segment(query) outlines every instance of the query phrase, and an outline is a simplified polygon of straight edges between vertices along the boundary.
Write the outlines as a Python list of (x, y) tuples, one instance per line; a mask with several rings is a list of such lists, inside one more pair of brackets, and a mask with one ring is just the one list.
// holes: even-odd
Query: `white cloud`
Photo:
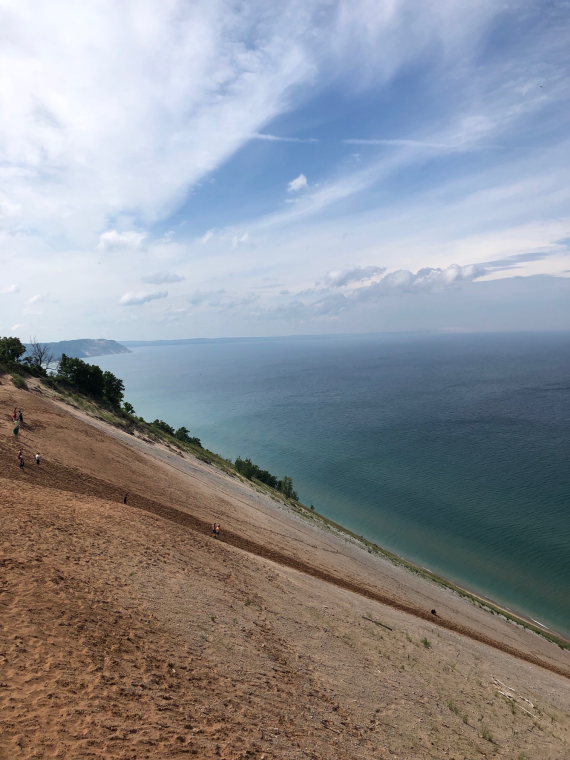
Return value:
[(232, 248), (236, 248), (240, 243), (247, 243), (249, 240), (249, 234), (250, 233), (246, 232), (240, 235), (235, 235), (232, 237), (231, 246)]
[(168, 291), (155, 291), (153, 292), (127, 292), (121, 297), (119, 303), (124, 306), (142, 305), (143, 304), (155, 300), (166, 298), (168, 295)]
[(308, 183), (307, 179), (305, 175), (301, 173), (299, 176), (289, 182), (287, 188), (289, 192), (297, 192), (308, 187)]
[(264, 141), (276, 142), (291, 143), (316, 143), (319, 141), (315, 138), (307, 138), (287, 137), (264, 133), (255, 133), (251, 138)]
[[(384, 274), (385, 269), (373, 265), (366, 267), (353, 267), (329, 274), (312, 289), (292, 294), (290, 300), (276, 307), (272, 306), (267, 308), (267, 314), (278, 318), (310, 319), (316, 317), (336, 318), (341, 314), (365, 304), (374, 304), (389, 296), (409, 294), (441, 294), (463, 283), (469, 283), (481, 278), (486, 274), (485, 268), (479, 265), (460, 266), (455, 264), (445, 268), (425, 267), (415, 272), (403, 269), (397, 270)], [(318, 287), (323, 282), (327, 287)]]
[(284, 226), (288, 226), (293, 222), (306, 217), (310, 217), (345, 199), (355, 195), (365, 190), (382, 179), (388, 177), (405, 165), (413, 162), (417, 156), (417, 152), (410, 149), (402, 149), (379, 161), (360, 169), (342, 174), (322, 183), (317, 187), (310, 188), (292, 203), (286, 211), (281, 210), (261, 218), (253, 226), (254, 231)]
[(324, 278), (323, 283), (325, 287), (329, 287), (338, 288), (359, 282), (366, 281), (377, 277), (386, 271), (385, 267), (380, 267), (373, 265), (368, 266), (356, 266), (344, 269), (329, 272)]
[(14, 203), (4, 198), (0, 197), (0, 220), (9, 220), (17, 217), (21, 214), (22, 210), (22, 205)]
[(223, 289), (218, 290), (201, 292), (203, 291), (197, 291), (187, 297), (188, 302), (193, 306), (200, 306), (205, 305), (217, 307), (221, 305), (227, 297), (227, 292)]
[(380, 280), (367, 288), (363, 288), (358, 291), (359, 298), (366, 298), (371, 296), (382, 295), (388, 292), (395, 291), (410, 293), (424, 291), (435, 292), (444, 290), (458, 283), (469, 282), (483, 277), (486, 273), (486, 269), (480, 265), (468, 265), (462, 266), (454, 264), (446, 268), (430, 267), (425, 267), (414, 273), (408, 270), (401, 269), (387, 274)]
[[(58, 299), (54, 298), (50, 293), (39, 293), (34, 295), (28, 299), (28, 304), (47, 303), (57, 303)], [(31, 313), (30, 311), (26, 313)]]
[(156, 274), (141, 277), (141, 280), (146, 283), (153, 284), (158, 284), (175, 283), (183, 281), (186, 278), (182, 276), (175, 273), (163, 272), (154, 273)]
[(18, 293), (20, 289), (16, 284), (12, 284), (2, 289), (0, 289), (0, 294), (13, 294)]
[(390, 138), (372, 138), (368, 139), (352, 138), (348, 138), (341, 141), (345, 144), (368, 146), (382, 146), (432, 148), (448, 150), (446, 149), (454, 150), (462, 144), (450, 144), (410, 139)]
[(0, 85), (0, 165), (9, 213), (25, 207), (27, 225), (35, 229), (66, 234), (79, 241), (100, 233), (110, 220), (125, 212), (147, 224), (173, 211), (193, 185), (212, 172), (263, 126), (289, 106), (295, 87), (313, 80), (316, 74), (314, 55), (309, 46), (311, 19), (318, 5), (238, 3), (227, 0), (165, 0), (127, 0), (118, 4), (110, 0), (70, 6), (66, 0), (45, 3), (23, 0), (3, 8), (3, 28), (10, 30), (10, 44), (2, 47), (0, 67), (11, 74)]
[(105, 232), (100, 235), (99, 240), (98, 249), (103, 250), (135, 249), (139, 249), (142, 245), (146, 237), (145, 233), (130, 231), (120, 232), (113, 229)]
[[(70, 4), (65, 0), (24, 0), (3, 3), (3, 27), (9, 30), (10, 44), (0, 46), (0, 68), (10, 74), (0, 80), (0, 267), (4, 275), (0, 290), (13, 281), (25, 283), (25, 299), (48, 290), (67, 304), (39, 324), (65, 338), (72, 312), (75, 325), (111, 332), (119, 324), (136, 325), (142, 337), (155, 331), (156, 315), (167, 303), (143, 310), (119, 308), (118, 295), (143, 304), (174, 272), (191, 273), (193, 289), (237, 289), (222, 305), (243, 303), (268, 273), (305, 308), (323, 295), (332, 297), (317, 308), (332, 314), (360, 298), (407, 292), (430, 294), (439, 288), (452, 288), (468, 275), (449, 268), (453, 263), (496, 261), (553, 245), (551, 230), (526, 230), (521, 222), (557, 220), (566, 227), (570, 183), (561, 140), (569, 109), (556, 103), (567, 95), (567, 29), (555, 21), (560, 9), (541, 17), (527, 0), (500, 9), (490, 0), (427, 4), (414, 0), (284, 0), (278, 3), (232, 0), (128, 0)], [(307, 158), (275, 167), (253, 163), (251, 175), (243, 184), (243, 163), (227, 161), (250, 140), (266, 141), (266, 152), (257, 143), (256, 157), (273, 154), (272, 145)], [(410, 90), (393, 89), (393, 132), (383, 128), (379, 110), (383, 86), (401, 70), (409, 72)], [(326, 133), (328, 119), (355, 126), (347, 142), (386, 146), (389, 150), (360, 150), (362, 162), (357, 166), (348, 145), (331, 144), (336, 131)], [(521, 274), (567, 271), (567, 254), (560, 250), (545, 260), (520, 259)], [(225, 330), (223, 320), (209, 322), (203, 307), (191, 330)], [(370, 120), (350, 120), (344, 94), (361, 109), (370, 104)], [(14, 319), (13, 298), (0, 298), (0, 319), (7, 325)], [(455, 153), (491, 148), (498, 152), (479, 161)], [(387, 272), (349, 265), (353, 261), (381, 261)], [(492, 267), (486, 278), (508, 276), (510, 265)], [(130, 292), (142, 274), (151, 292)], [(324, 142), (322, 152), (309, 144), (308, 129)], [(305, 170), (288, 184), (304, 183), (285, 194), (286, 176)], [(504, 25), (505, 39), (496, 47), (495, 21)], [(129, 255), (102, 255), (102, 251), (136, 252), (137, 269)], [(324, 92), (339, 95), (339, 105), (319, 97)], [(172, 308), (186, 298), (173, 287)], [(404, 118), (421, 106), (422, 119)], [(481, 49), (493, 52), (481, 67)], [(223, 165), (215, 186), (213, 172)]]

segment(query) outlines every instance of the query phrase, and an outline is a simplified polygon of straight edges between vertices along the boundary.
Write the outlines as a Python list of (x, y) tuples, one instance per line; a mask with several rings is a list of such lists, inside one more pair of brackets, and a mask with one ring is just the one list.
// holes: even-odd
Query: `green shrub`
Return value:
[(185, 427), (183, 426), (178, 428), (174, 434), (174, 437), (182, 442), (195, 445), (201, 448), (202, 447), (200, 439), (194, 436), (190, 436), (190, 431)]
[(494, 744), (494, 740), (492, 735), (488, 728), (484, 727), (483, 728), (481, 734), (482, 738)]
[(16, 375), (12, 375), (12, 381), (15, 387), (16, 387), (23, 390), (27, 390), (29, 388), (28, 387), (25, 381), (21, 375), (15, 374)]
[(155, 419), (154, 421), (150, 423), (152, 427), (154, 427), (163, 432), (173, 436), (176, 434), (174, 428), (164, 421), (159, 419)]

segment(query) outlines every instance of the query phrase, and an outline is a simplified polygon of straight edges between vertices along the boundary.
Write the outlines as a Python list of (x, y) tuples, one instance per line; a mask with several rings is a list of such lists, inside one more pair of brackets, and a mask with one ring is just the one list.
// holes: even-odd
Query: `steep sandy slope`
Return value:
[[(244, 484), (166, 450), (129, 441), (77, 417), (38, 393), (17, 391), (4, 378), (0, 393), (4, 421), (0, 430), (1, 567), (0, 706), (1, 758), (164, 758), (190, 756), (205, 758), (484, 758), (570, 758), (568, 679), (365, 595), (382, 594), (421, 613), (437, 605), (439, 617), (562, 671), (569, 668), (567, 653), (429, 583), (299, 519)], [(25, 469), (18, 469), (9, 416), (14, 405), (24, 409), (27, 422), (20, 443), (29, 454), (39, 448), (45, 460), (37, 468), (28, 455)], [(222, 541), (211, 538), (206, 526), (213, 518), (222, 521)], [(349, 592), (343, 585), (354, 584), (362, 593)], [(121, 503), (128, 489), (129, 505)]]

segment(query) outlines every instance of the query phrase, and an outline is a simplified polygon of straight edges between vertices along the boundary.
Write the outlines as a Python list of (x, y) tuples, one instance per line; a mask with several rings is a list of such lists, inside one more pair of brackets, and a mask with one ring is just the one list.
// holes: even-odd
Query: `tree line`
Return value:
[(202, 447), (200, 439), (190, 435), (190, 431), (184, 426), (176, 429), (164, 421), (156, 418), (151, 424), (154, 427), (172, 436), (180, 441)]
[[(124, 401), (124, 382), (109, 371), (103, 371), (99, 366), (90, 364), (81, 359), (62, 354), (55, 372), (51, 372), (50, 377), (86, 395), (124, 415), (135, 418), (135, 410), (129, 402)], [(27, 347), (16, 337), (0, 337), (0, 364), (9, 370), (18, 369), (47, 377), (49, 368), (53, 363), (53, 358), (46, 346), (33, 339)], [(298, 500), (297, 494), (293, 488), (293, 480), (288, 476), (278, 478), (266, 470), (260, 468), (249, 459), (238, 457), (233, 465), (237, 471), (249, 480), (257, 480), (282, 493), (288, 498)], [(176, 429), (163, 420), (157, 419), (149, 424), (140, 416), (139, 421), (149, 425), (156, 430), (171, 436), (180, 442), (202, 447), (200, 439), (190, 435), (190, 431), (183, 426)]]
[(288, 498), (298, 500), (297, 493), (294, 491), (292, 478), (285, 476), (279, 479), (275, 476), (266, 470), (261, 469), (248, 458), (244, 459), (238, 457), (235, 461), (235, 467), (237, 471), (249, 480), (255, 479), (281, 492)]
[(86, 394), (115, 408), (119, 408), (124, 396), (124, 386), (123, 381), (110, 372), (101, 370), (99, 366), (89, 364), (78, 358), (70, 357), (63, 353), (58, 366), (56, 377), (72, 386), (81, 392)]

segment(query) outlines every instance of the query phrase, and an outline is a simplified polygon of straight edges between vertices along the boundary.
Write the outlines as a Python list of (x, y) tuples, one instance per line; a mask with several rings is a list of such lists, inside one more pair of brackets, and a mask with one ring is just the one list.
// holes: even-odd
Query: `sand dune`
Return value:
[[(563, 760), (570, 758), (570, 653), (432, 583), (300, 518), (267, 496), (197, 460), (133, 438), (54, 401), (46, 390), (19, 391), (4, 377), (0, 389), (0, 492), (2, 515), (0, 567), (0, 757), (7, 760), (103, 758), (163, 759), (193, 756), (200, 758), (399, 758), (409, 760), (494, 757)], [(26, 422), (17, 444), (11, 433), (10, 413), (14, 405), (24, 409)], [(208, 525), (215, 519), (222, 524), (222, 540), (211, 538)], [(26, 453), (26, 466), (20, 470), (15, 457), (20, 445)], [(43, 462), (37, 468), (31, 455), (40, 450)], [(438, 609), (437, 621), (428, 611)]]

